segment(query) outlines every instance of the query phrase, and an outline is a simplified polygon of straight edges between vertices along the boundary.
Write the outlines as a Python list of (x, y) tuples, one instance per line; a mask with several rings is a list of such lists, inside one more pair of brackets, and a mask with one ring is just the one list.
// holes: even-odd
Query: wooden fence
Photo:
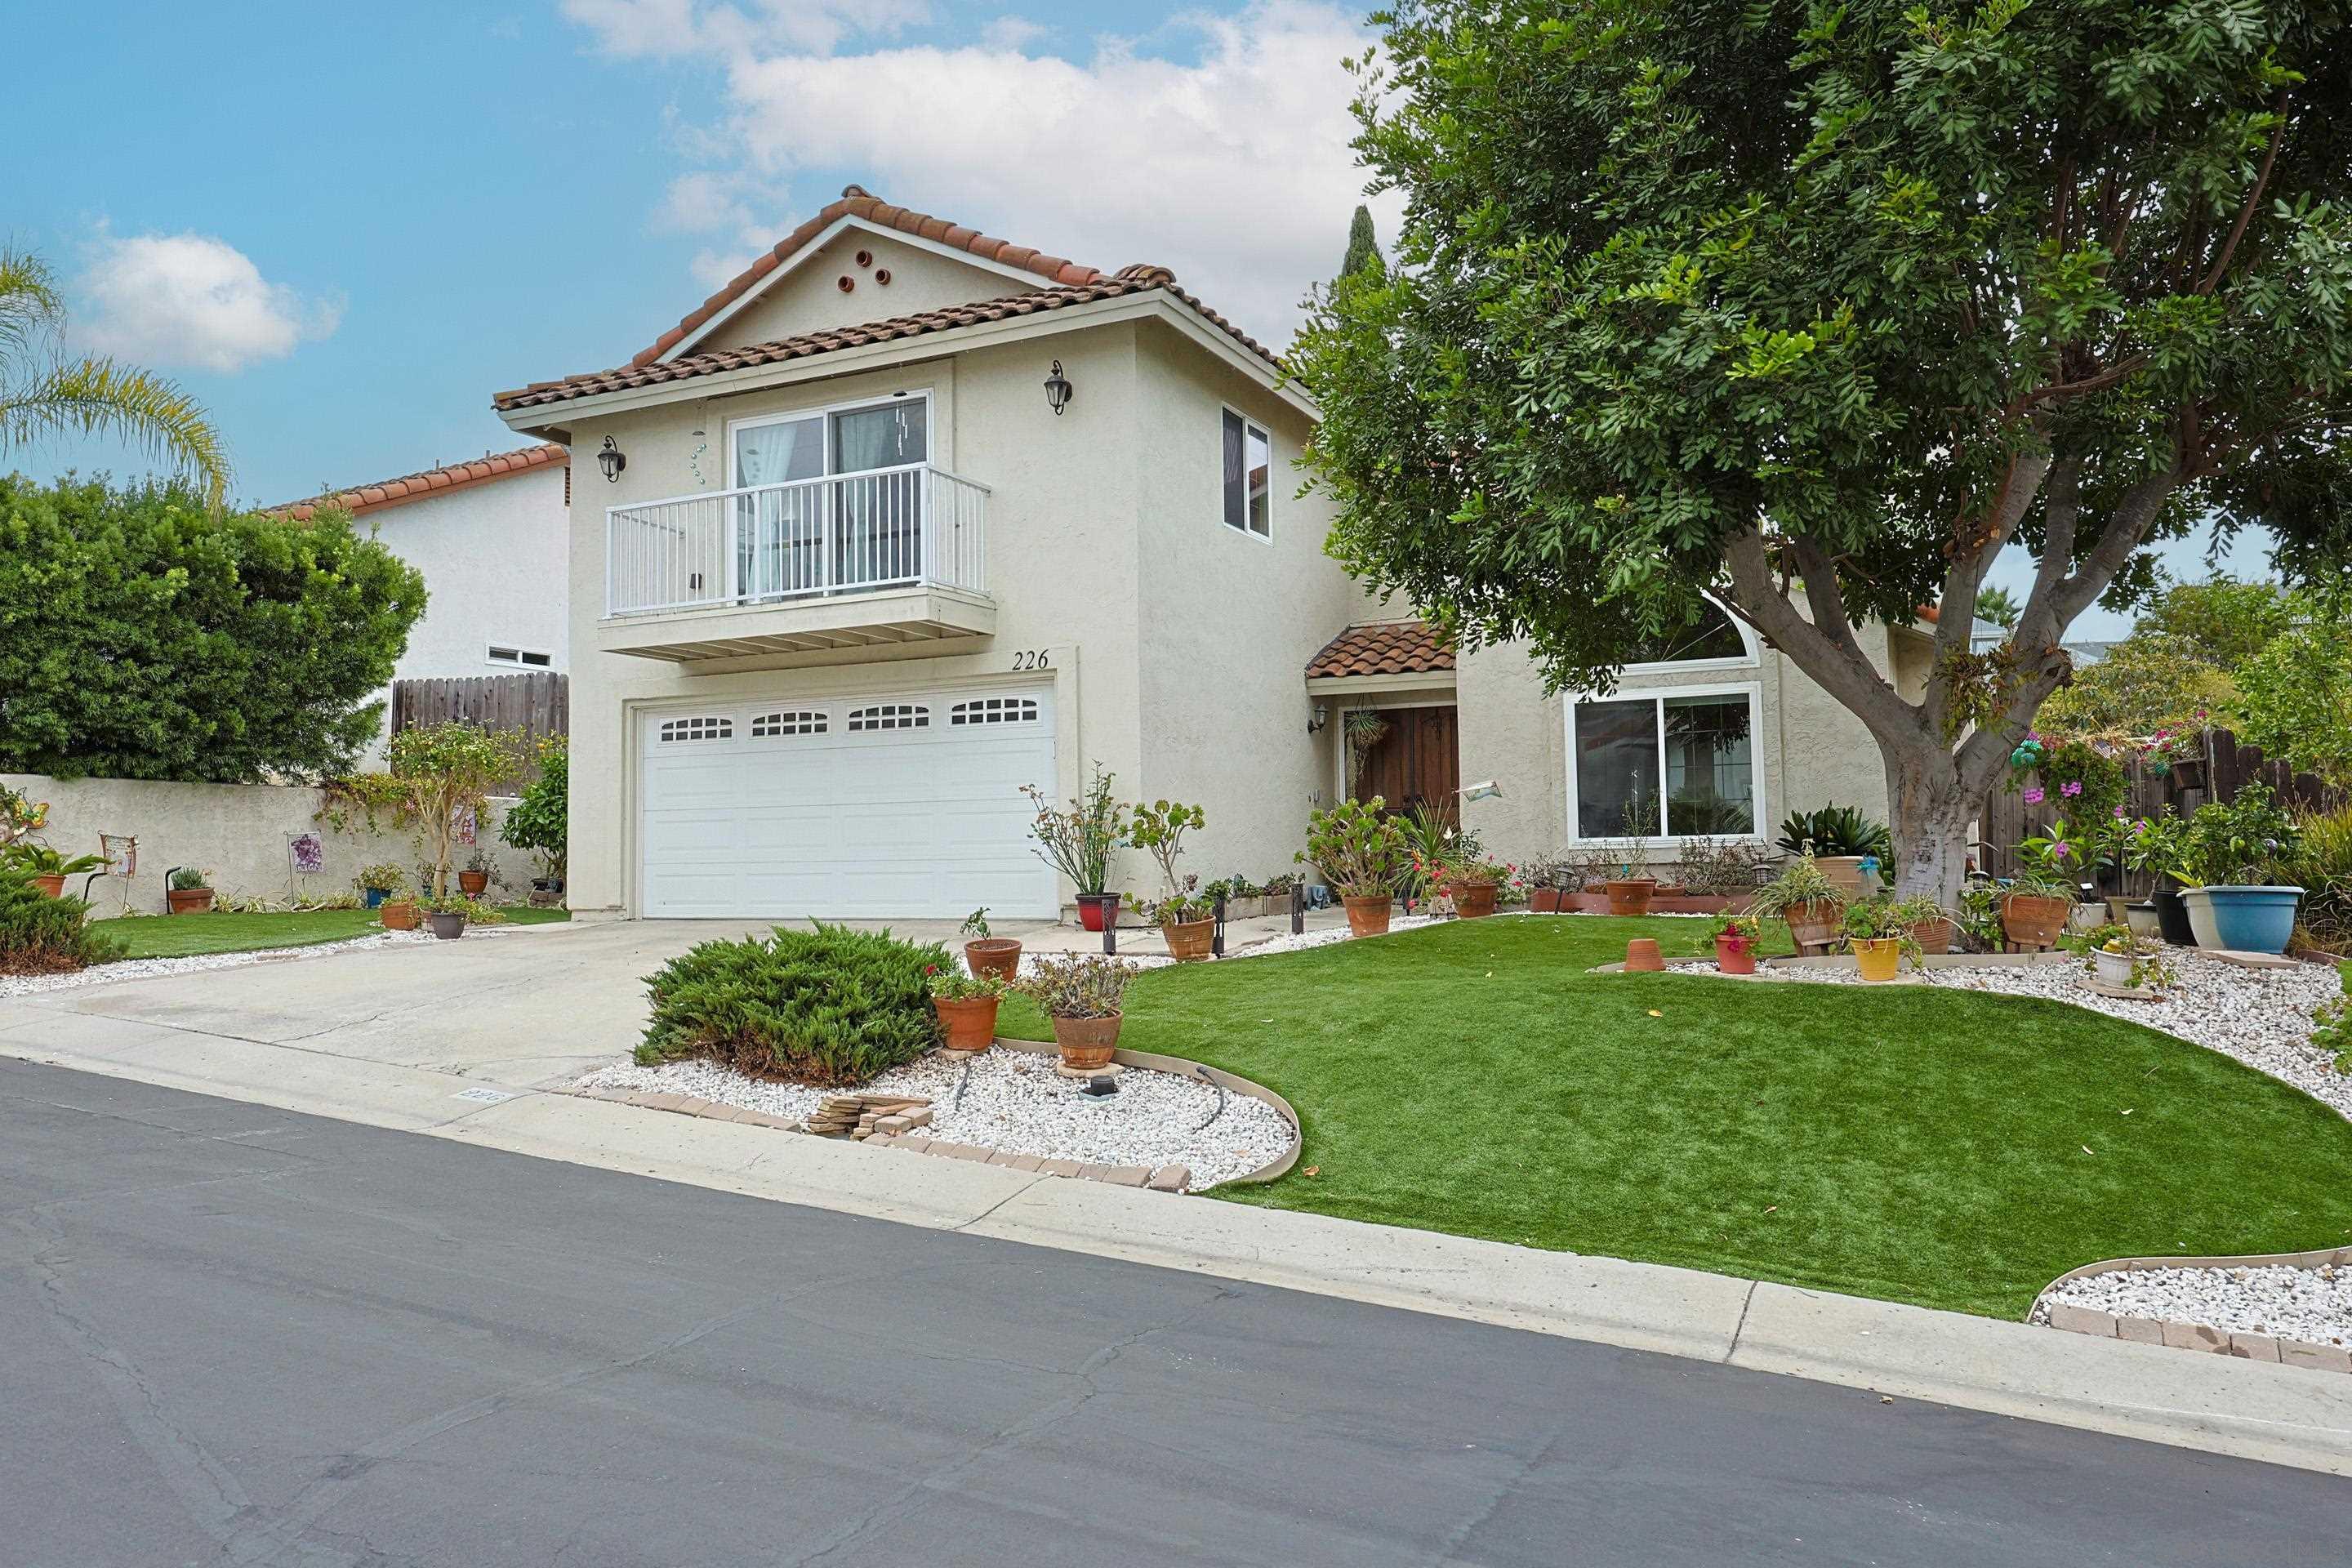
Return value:
[[(2184, 816), (2209, 800), (2227, 801), (2247, 784), (2257, 780), (2268, 785), (2291, 810), (2316, 810), (2342, 804), (2315, 775), (2294, 773), (2286, 764), (2265, 762), (2257, 748), (2240, 744), (2230, 731), (2208, 731), (2202, 776), (2194, 787), (2182, 784), (2179, 769), (2166, 774), (2150, 773), (2137, 755), (2126, 763), (2125, 807), (2137, 816), (2154, 816), (2168, 804)], [(1999, 877), (2016, 872), (2015, 847), (2021, 838), (2043, 831), (2054, 817), (2067, 815), (2067, 803), (2057, 795), (2058, 780), (2040, 779), (2049, 795), (2040, 805), (2026, 805), (2021, 791), (2004, 786), (1997, 788), (1981, 810), (1976, 855), (1985, 869)]]
[[(569, 735), (569, 677), (563, 673), (538, 671), (509, 675), (399, 680), (393, 684), (391, 701), (391, 729), (394, 731), (413, 727), (452, 721), (470, 722), (493, 731), (518, 732), (532, 746), (546, 737)], [(518, 788), (528, 777), (510, 782)]]

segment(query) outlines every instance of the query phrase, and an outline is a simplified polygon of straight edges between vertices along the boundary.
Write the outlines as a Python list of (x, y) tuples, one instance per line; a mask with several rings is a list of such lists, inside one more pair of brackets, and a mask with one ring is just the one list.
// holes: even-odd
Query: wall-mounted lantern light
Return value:
[(1328, 709), (1327, 703), (1318, 702), (1313, 705), (1307, 727), (1307, 733), (1312, 734), (1318, 732), (1327, 725), (1328, 718)]
[(1044, 384), (1054, 415), (1059, 416), (1072, 398), (1074, 389), (1069, 380), (1065, 376), (1061, 362), (1057, 359), (1053, 362), (1050, 374)]
[(1501, 798), (1503, 793), (1496, 781), (1491, 780), (1474, 784), (1457, 791), (1465, 803)]
[(613, 437), (608, 435), (603, 441), (602, 448), (597, 454), (596, 460), (607, 482), (616, 481), (627, 465), (625, 456), (618, 449)]

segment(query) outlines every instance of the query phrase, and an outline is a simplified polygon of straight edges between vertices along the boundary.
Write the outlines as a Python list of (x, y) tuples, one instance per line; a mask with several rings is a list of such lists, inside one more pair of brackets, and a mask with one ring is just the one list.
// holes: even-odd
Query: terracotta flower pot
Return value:
[(2002, 901), (2002, 920), (2005, 937), (2013, 947), (2045, 949), (2052, 948), (2065, 929), (2074, 900), (2062, 896), (2011, 893)]
[(1078, 1070), (1097, 1069), (1111, 1064), (1123, 1018), (1119, 1014), (1099, 1018), (1076, 1018), (1053, 1017), (1052, 1022), (1062, 1066)]
[(965, 942), (964, 952), (969, 970), (975, 978), (993, 976), (1009, 982), (1017, 976), (1023, 944), (1017, 939), (1001, 938), (983, 938)]
[(1720, 972), (1728, 974), (1753, 974), (1756, 971), (1756, 959), (1752, 942), (1745, 937), (1718, 936), (1714, 939), (1716, 959)]
[(1622, 969), (1626, 973), (1641, 973), (1662, 972), (1664, 967), (1663, 956), (1656, 939), (1636, 938), (1629, 941)]
[(1352, 935), (1360, 938), (1385, 933), (1390, 928), (1391, 900), (1386, 895), (1365, 897), (1345, 896), (1342, 900)]
[(209, 889), (166, 889), (168, 912), (174, 915), (209, 910), (213, 906), (215, 890)]
[(383, 903), (379, 911), (381, 922), (385, 929), (394, 931), (415, 931), (421, 922), (420, 911), (413, 901), (405, 900), (396, 900)]
[(487, 889), (489, 873), (481, 871), (462, 870), (457, 875), (461, 891), (469, 898), (478, 898)]
[(432, 911), (428, 917), (433, 934), (437, 940), (451, 941), (461, 939), (466, 930), (467, 922), (465, 913), (454, 911)]
[(1211, 958), (1216, 924), (1213, 919), (1163, 924), (1162, 930), (1171, 955), (1181, 962), (1200, 961)]
[(1855, 856), (1819, 857), (1814, 863), (1828, 880), (1849, 894), (1859, 895), (1862, 886), (1861, 857)]
[(1823, 900), (1809, 903), (1791, 905), (1783, 911), (1783, 918), (1790, 930), (1792, 941), (1799, 948), (1824, 944), (1833, 941), (1842, 927), (1843, 906), (1833, 900)]
[(1559, 913), (1563, 893), (1559, 888), (1538, 888), (1529, 892), (1529, 910), (1533, 913)]
[(1901, 939), (1894, 937), (1878, 938), (1855, 938), (1853, 947), (1861, 977), (1866, 983), (1885, 983), (1897, 979), (1901, 956)]
[(1949, 952), (1955, 924), (1946, 917), (1915, 922), (1911, 928), (1911, 933), (1922, 954), (1944, 954)]
[(1647, 913), (1651, 900), (1657, 885), (1654, 879), (1611, 879), (1604, 885), (1610, 914), (1616, 916), (1641, 916)]
[(31, 878), (32, 885), (47, 898), (58, 898), (62, 895), (66, 879), (62, 873), (37, 875)]
[(1499, 889), (1496, 884), (1481, 879), (1447, 884), (1446, 891), (1454, 902), (1457, 913), (1462, 918), (1482, 918), (1494, 914)]
[(995, 1026), (1001, 1003), (998, 997), (984, 996), (962, 999), (933, 998), (933, 1005), (943, 1028), (947, 1050), (975, 1052), (990, 1048), (995, 1035)]

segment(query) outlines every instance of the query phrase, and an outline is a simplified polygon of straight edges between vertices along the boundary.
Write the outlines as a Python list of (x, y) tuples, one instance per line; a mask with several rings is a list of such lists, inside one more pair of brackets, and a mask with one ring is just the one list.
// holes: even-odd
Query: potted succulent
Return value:
[(2065, 819), (2060, 817), (2042, 834), (2021, 840), (2016, 851), (2021, 869), (2003, 896), (2001, 907), (2004, 938), (2012, 949), (2050, 949), (2065, 931), (2075, 903), (2076, 886), (2073, 879), (2080, 861)]
[(1757, 947), (1760, 942), (1760, 921), (1753, 915), (1722, 912), (1712, 917), (1707, 931), (1700, 937), (1699, 951), (1705, 953), (1711, 946), (1719, 972), (1728, 974), (1753, 974), (1757, 969)]
[(1038, 954), (1031, 972), (1015, 988), (1034, 1001), (1051, 1021), (1062, 1066), (1074, 1073), (1103, 1068), (1112, 1062), (1122, 1021), (1123, 994), (1138, 971), (1137, 966), (1100, 953), (1078, 955)]
[(377, 910), (396, 896), (404, 895), (407, 890), (407, 879), (400, 867), (388, 863), (378, 863), (362, 868), (355, 881), (363, 901), (362, 907), (368, 910)]
[(1119, 894), (1107, 891), (1114, 854), (1126, 840), (1125, 808), (1112, 797), (1114, 776), (1097, 766), (1085, 795), (1071, 799), (1066, 807), (1055, 807), (1035, 785), (1022, 787), (1036, 811), (1031, 828), (1035, 851), (1074, 885), (1082, 926), (1087, 931), (1101, 931), (1116, 924)]
[(1748, 911), (1759, 918), (1783, 919), (1801, 954), (1807, 947), (1825, 947), (1837, 938), (1845, 899), (1842, 891), (1810, 854), (1801, 854), (1758, 890)]
[(2107, 923), (2086, 933), (2070, 933), (2064, 940), (2065, 948), (2084, 959), (2084, 969), (2102, 984), (2115, 989), (2165, 991), (2177, 983), (2177, 972), (2161, 943), (2122, 923)]
[(484, 853), (478, 847), (472, 853), (466, 865), (457, 875), (461, 892), (468, 899), (478, 899), (487, 890), (492, 867)]
[(88, 855), (67, 858), (47, 845), (29, 838), (19, 838), (0, 850), (0, 867), (26, 875), (38, 891), (50, 898), (61, 897), (67, 878), (97, 869), (106, 864), (102, 857)]
[(961, 934), (965, 937), (964, 952), (968, 968), (974, 977), (990, 976), (1008, 983), (1017, 976), (1023, 946), (1018, 939), (992, 937), (986, 917), (986, 907), (977, 910), (961, 923)]
[(1206, 826), (1203, 809), (1164, 800), (1134, 804), (1128, 841), (1150, 854), (1160, 869), (1167, 892), (1155, 910), (1171, 954), (1180, 961), (1197, 961), (1211, 957), (1214, 938), (1214, 906), (1209, 898), (1197, 894), (1198, 879), (1179, 873), (1178, 865), (1186, 832)]
[(1508, 864), (1497, 864), (1479, 857), (1454, 860), (1439, 869), (1440, 883), (1454, 904), (1457, 914), (1463, 918), (1482, 918), (1493, 915), (1500, 891), (1516, 878), (1516, 868)]
[(1341, 896), (1352, 933), (1359, 938), (1384, 933), (1389, 928), (1393, 887), (1408, 864), (1402, 832), (1384, 813), (1385, 799), (1376, 795), (1370, 801), (1342, 800), (1328, 810), (1317, 808), (1310, 814), (1307, 847), (1296, 859), (1318, 868), (1328, 885)]
[(167, 878), (166, 897), (168, 912), (174, 915), (209, 910), (215, 902), (215, 891), (209, 885), (208, 872), (194, 867), (180, 867), (172, 870)]
[(994, 973), (963, 974), (950, 966), (929, 966), (926, 971), (927, 988), (945, 1037), (946, 1050), (975, 1053), (988, 1049), (992, 1045), (1000, 1005), (1007, 988), (1005, 981)]
[(1790, 854), (1812, 856), (1823, 874), (1839, 889), (1842, 899), (1850, 899), (1861, 893), (1865, 862), (1883, 867), (1893, 858), (1891, 834), (1885, 825), (1864, 816), (1858, 808), (1831, 804), (1812, 812), (1791, 812), (1782, 822), (1778, 846)]
[(1897, 979), (1901, 959), (1908, 954), (1916, 963), (1920, 951), (1912, 931), (1917, 911), (1910, 905), (1883, 899), (1855, 900), (1844, 908), (1841, 923), (1855, 958), (1861, 979), (1866, 983), (1885, 983)]

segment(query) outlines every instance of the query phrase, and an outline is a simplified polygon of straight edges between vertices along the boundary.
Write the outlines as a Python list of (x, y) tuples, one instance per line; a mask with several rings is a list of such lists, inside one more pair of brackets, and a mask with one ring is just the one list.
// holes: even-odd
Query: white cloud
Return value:
[[(1353, 160), (1352, 81), (1340, 63), (1366, 43), (1353, 11), (1318, 0), (1262, 0), (1232, 16), (1191, 15), (1171, 26), (1200, 45), (1192, 61), (1157, 58), (1118, 39), (1101, 42), (1085, 62), (1021, 53), (1014, 28), (980, 45), (949, 48), (910, 44), (842, 55), (719, 28), (716, 11), (680, 0), (566, 0), (571, 15), (664, 9), (672, 32), (694, 30), (703, 54), (724, 69), (724, 124), (683, 142), (709, 164), (671, 188), (665, 222), (691, 211), (733, 231), (696, 259), (697, 280), (710, 285), (790, 228), (773, 193), (796, 175), (856, 181), (887, 199), (1106, 268), (1141, 259), (1171, 267), (1183, 285), (1276, 347), (1287, 339), (1307, 288), (1336, 272), (1365, 175)], [(615, 51), (636, 33), (591, 21)], [(1383, 231), (1393, 230), (1394, 196), (1374, 203)]]
[(994, 18), (985, 25), (982, 30), (982, 43), (992, 50), (1019, 53), (1049, 34), (1051, 29), (1043, 25), (1019, 16), (1007, 14)]
[(669, 58), (698, 54), (725, 54), (778, 48), (830, 52), (846, 37), (860, 33), (891, 34), (930, 19), (928, 0), (751, 0), (748, 9), (730, 4), (707, 4), (700, 0), (563, 0), (562, 10), (568, 18), (593, 30), (605, 52), (620, 57)]
[(306, 300), (289, 286), (268, 282), (247, 257), (221, 239), (193, 233), (119, 237), (101, 231), (79, 289), (89, 308), (75, 317), (72, 335), (77, 348), (161, 367), (189, 367), (225, 373), (289, 354), (302, 342), (329, 336), (341, 321), (341, 303)]

